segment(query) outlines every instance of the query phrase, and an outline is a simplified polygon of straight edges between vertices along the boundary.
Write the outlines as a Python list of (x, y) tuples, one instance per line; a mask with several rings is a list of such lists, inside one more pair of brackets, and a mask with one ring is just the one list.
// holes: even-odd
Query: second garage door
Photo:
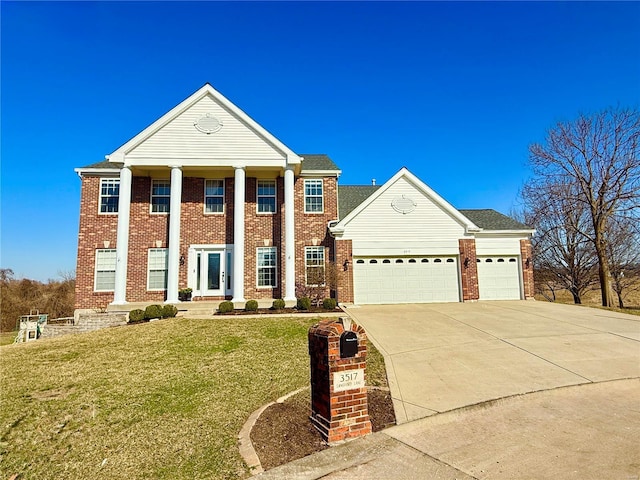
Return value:
[(480, 300), (496, 300), (521, 299), (520, 288), (520, 278), (517, 257), (497, 256), (483, 257), (479, 256), (477, 259), (477, 266), (479, 293)]
[(448, 256), (430, 256), (428, 257), (368, 257), (354, 258), (354, 300), (356, 304), (423, 303), (430, 302), (460, 302), (458, 267), (457, 257)]

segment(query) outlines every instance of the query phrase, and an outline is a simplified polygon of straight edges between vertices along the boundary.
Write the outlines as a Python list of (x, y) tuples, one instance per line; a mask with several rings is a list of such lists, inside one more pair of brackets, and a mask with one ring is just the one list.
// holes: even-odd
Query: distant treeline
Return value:
[(48, 314), (50, 319), (63, 317), (72, 316), (74, 311), (75, 279), (75, 274), (62, 274), (60, 280), (50, 280), (46, 283), (28, 279), (14, 279), (14, 272), (10, 269), (0, 269), (0, 331), (5, 332), (15, 330), (19, 316), (29, 314), (32, 309), (36, 309), (43, 314)]

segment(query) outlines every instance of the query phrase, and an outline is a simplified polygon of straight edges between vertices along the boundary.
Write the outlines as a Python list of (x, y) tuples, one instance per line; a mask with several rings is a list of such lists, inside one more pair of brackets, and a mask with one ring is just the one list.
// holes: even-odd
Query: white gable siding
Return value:
[(513, 237), (511, 238), (476, 238), (476, 255), (520, 255), (520, 239), (526, 237)]
[[(284, 165), (286, 157), (284, 153), (278, 150), (219, 104), (211, 96), (206, 96), (152, 135), (131, 151), (126, 154), (127, 161), (134, 165), (174, 163), (178, 161), (185, 165), (195, 165), (199, 164), (229, 166), (235, 161), (257, 161), (252, 165)], [(202, 133), (195, 128), (194, 122), (208, 113), (220, 119), (223, 125), (219, 131), (209, 134)]]
[[(353, 255), (423, 255), (435, 253), (442, 254), (457, 254), (459, 250), (458, 239), (464, 236), (464, 227), (413, 185), (404, 178), (400, 178), (362, 211), (345, 225), (345, 232), (341, 238), (353, 240)], [(392, 200), (403, 195), (411, 199), (417, 204), (412, 212), (404, 214), (398, 212), (392, 206)]]

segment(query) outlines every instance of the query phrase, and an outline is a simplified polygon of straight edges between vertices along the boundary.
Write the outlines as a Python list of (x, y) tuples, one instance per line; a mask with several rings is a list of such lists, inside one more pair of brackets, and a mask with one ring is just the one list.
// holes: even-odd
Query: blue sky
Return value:
[(586, 2), (441, 2), (295, 2), (235, 3), (213, 2), (1, 2), (1, 267), (14, 269), (16, 276), (44, 280), (75, 269), (80, 181), (72, 169), (99, 161), (207, 82), (297, 153), (328, 153), (343, 170), (340, 184), (369, 184), (373, 177), (382, 184), (404, 165), (457, 208), (492, 208), (507, 214), (517, 203), (518, 190), (528, 177), (527, 146), (542, 139), (553, 123), (612, 106), (638, 107), (640, 103), (640, 3)]

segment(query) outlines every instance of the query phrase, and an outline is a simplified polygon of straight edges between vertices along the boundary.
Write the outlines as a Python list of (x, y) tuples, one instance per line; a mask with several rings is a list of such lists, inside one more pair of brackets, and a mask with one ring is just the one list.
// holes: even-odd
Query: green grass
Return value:
[(12, 331), (14, 332), (1, 332), (0, 335), (0, 346), (12, 344), (14, 341), (18, 333), (17, 331)]
[[(118, 479), (226, 479), (247, 477), (248, 473), (237, 449), (237, 434), (250, 413), (262, 405), (309, 383), (308, 328), (315, 320), (273, 318), (251, 319), (226, 317), (219, 320), (174, 319), (103, 330), (97, 332), (2, 347), (0, 389), (0, 462), (3, 479), (19, 473), (21, 479)], [(374, 372), (368, 372), (371, 385), (383, 380), (384, 366), (373, 349), (369, 354)]]

